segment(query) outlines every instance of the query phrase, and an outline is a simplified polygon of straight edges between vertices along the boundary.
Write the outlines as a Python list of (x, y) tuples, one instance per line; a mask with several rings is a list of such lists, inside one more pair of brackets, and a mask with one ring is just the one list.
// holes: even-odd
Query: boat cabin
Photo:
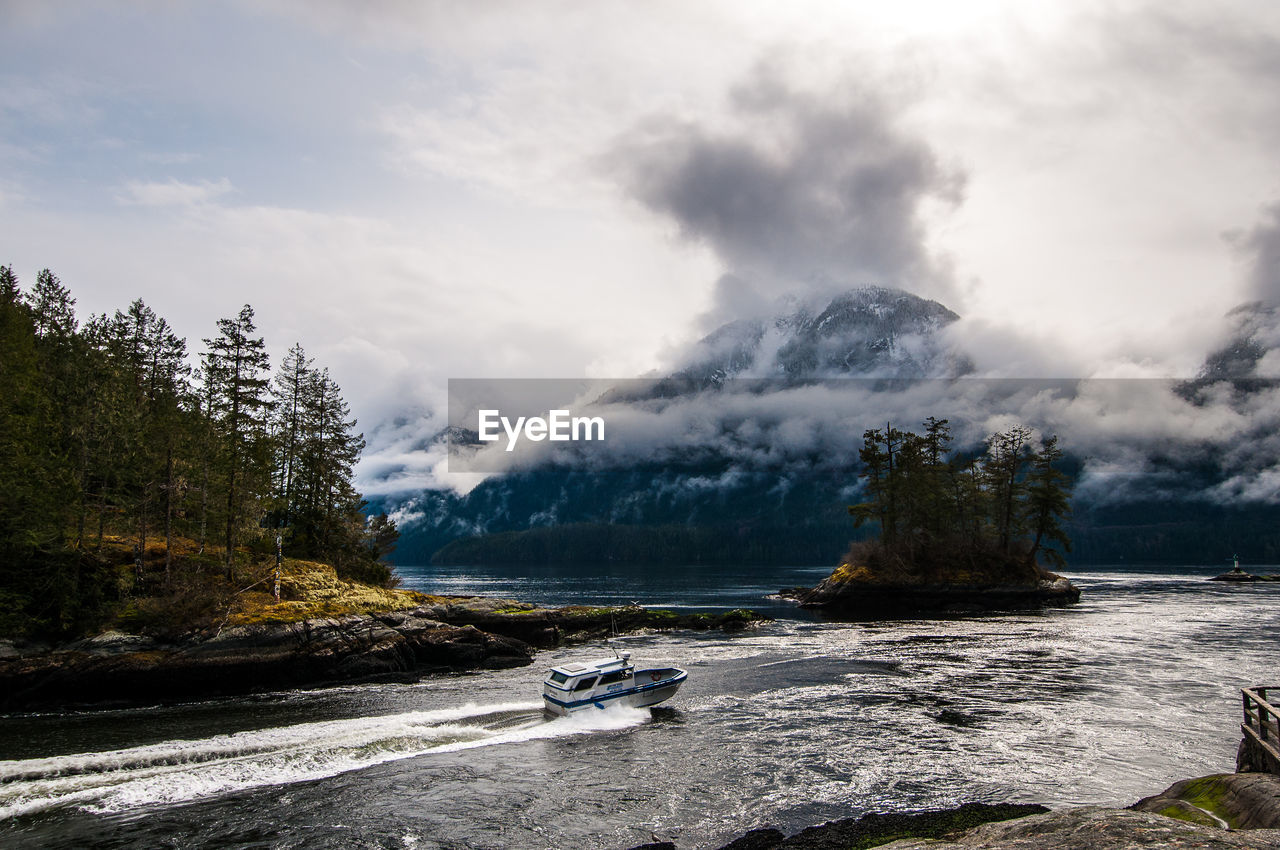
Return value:
[(634, 669), (630, 661), (630, 653), (624, 652), (618, 657), (583, 663), (574, 663), (552, 668), (545, 684), (551, 689), (572, 695), (580, 695), (569, 699), (585, 699), (598, 689), (603, 693), (631, 688), (634, 683)]
[(673, 696), (688, 675), (684, 671), (677, 668), (645, 669), (636, 671), (630, 661), (630, 653), (624, 652), (614, 657), (585, 663), (572, 663), (552, 668), (544, 681), (543, 694), (545, 707), (550, 713), (563, 715), (573, 711), (590, 707), (602, 709), (610, 705), (624, 705), (639, 708), (655, 705)]

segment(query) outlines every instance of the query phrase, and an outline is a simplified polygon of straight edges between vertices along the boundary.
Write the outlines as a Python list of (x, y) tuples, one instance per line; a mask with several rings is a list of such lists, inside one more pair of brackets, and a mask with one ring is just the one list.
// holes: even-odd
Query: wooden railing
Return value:
[(1260, 750), (1269, 772), (1280, 773), (1280, 712), (1267, 699), (1268, 691), (1280, 692), (1280, 686), (1269, 686), (1241, 689), (1244, 718), (1241, 728), (1247, 742), (1251, 741)]

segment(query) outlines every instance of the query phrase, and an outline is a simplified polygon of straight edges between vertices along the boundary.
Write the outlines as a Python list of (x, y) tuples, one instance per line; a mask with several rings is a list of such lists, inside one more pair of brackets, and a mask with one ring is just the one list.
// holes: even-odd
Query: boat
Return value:
[(630, 652), (622, 652), (614, 657), (583, 663), (574, 663), (553, 667), (544, 681), (543, 694), (546, 711), (562, 716), (586, 709), (604, 709), (614, 705), (642, 708), (658, 704), (672, 697), (687, 678), (686, 671), (674, 667), (636, 670), (630, 660)]

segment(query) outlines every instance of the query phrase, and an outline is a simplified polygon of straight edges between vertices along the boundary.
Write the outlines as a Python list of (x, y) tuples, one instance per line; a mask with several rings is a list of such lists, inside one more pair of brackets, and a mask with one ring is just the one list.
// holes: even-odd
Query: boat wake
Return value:
[(621, 707), (549, 720), (543, 714), (541, 701), (487, 705), (469, 705), (450, 709), (306, 723), (234, 733), (193, 740), (176, 740), (119, 750), (0, 762), (0, 820), (70, 805), (93, 813), (112, 814), (150, 805), (180, 803), (250, 788), (319, 779), (395, 760), (472, 748), (627, 728), (647, 721), (649, 711)]

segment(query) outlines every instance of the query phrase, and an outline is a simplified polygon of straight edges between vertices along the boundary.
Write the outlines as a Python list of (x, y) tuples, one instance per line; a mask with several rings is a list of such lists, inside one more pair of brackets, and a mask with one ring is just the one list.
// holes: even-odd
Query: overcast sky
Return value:
[(658, 367), (716, 322), (764, 311), (781, 295), (808, 297), (867, 283), (901, 287), (938, 299), (962, 316), (961, 332), (983, 371), (1053, 377), (1191, 375), (1222, 332), (1230, 307), (1280, 290), (1280, 215), (1280, 5), (1269, 2), (1112, 2), (1017, 0), (828, 2), (382, 2), (54, 3), (0, 0), (0, 256), (28, 286), (47, 265), (74, 291), (82, 318), (142, 297), (197, 348), (217, 320), (249, 301), (276, 356), (296, 340), (334, 373), (365, 430), (440, 405), (447, 377), (632, 376)]

